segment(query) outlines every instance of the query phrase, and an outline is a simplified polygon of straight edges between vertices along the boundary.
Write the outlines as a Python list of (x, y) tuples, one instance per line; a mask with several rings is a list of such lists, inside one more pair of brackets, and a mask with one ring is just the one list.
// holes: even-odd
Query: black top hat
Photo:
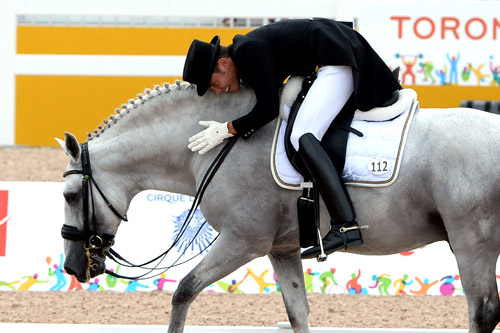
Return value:
[(203, 96), (206, 92), (208, 90), (212, 74), (217, 61), (220, 47), (220, 36), (215, 36), (210, 43), (203, 42), (199, 40), (195, 39), (190, 46), (186, 59), (183, 72), (183, 80), (197, 85), (197, 92), (199, 96)]

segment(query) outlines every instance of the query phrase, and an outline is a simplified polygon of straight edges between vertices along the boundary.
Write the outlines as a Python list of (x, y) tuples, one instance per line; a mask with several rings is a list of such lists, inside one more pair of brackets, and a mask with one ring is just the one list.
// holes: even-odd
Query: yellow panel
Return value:
[(221, 36), (221, 44), (226, 45), (230, 44), (234, 35), (246, 33), (252, 29), (221, 28), (128, 28), (106, 27), (58, 27), (36, 26), (17, 26), (17, 54), (71, 54), (94, 55), (185, 55), (193, 39), (197, 39), (209, 42), (215, 34)]
[(440, 108), (459, 107), (462, 101), (467, 100), (488, 100), (492, 101), (496, 100), (500, 100), (500, 87), (491, 87), (483, 86), (479, 87), (475, 86), (467, 86), (446, 85), (442, 86), (405, 86), (405, 88), (413, 88), (417, 93), (421, 108)]
[[(65, 131), (75, 134), (80, 141), (85, 141), (86, 133), (92, 131), (118, 107), (146, 88), (153, 88), (155, 84), (161, 84), (165, 82), (174, 82), (176, 78), (146, 77), (89, 77), (53, 76), (16, 76), (16, 133), (15, 144), (33, 146), (55, 146), (54, 137), (62, 137)], [(500, 87), (431, 86), (407, 86), (417, 91), (421, 107), (427, 108), (434, 107), (458, 107), (462, 100), (498, 100), (500, 95)]]
[(162, 84), (166, 82), (174, 82), (176, 78), (144, 77), (81, 77), (59, 76), (16, 76), (16, 119), (15, 144), (33, 146), (56, 146), (55, 137), (63, 138), (65, 132), (70, 132), (76, 135), (80, 142), (86, 141), (86, 133), (92, 131), (113, 113), (115, 109), (128, 101), (146, 88), (153, 88), (155, 84)]

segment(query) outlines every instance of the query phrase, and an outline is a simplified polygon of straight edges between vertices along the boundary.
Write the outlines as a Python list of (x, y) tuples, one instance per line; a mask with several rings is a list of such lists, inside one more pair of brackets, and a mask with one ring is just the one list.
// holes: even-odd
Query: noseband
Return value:
[[(63, 224), (61, 231), (61, 235), (64, 239), (76, 241), (83, 241), (88, 262), (87, 273), (87, 278), (90, 279), (90, 270), (100, 274), (99, 269), (103, 270), (105, 258), (104, 255), (114, 243), (114, 235), (105, 233), (97, 234), (97, 223), (94, 206), (93, 184), (103, 199), (106, 204), (117, 217), (124, 221), (128, 221), (127, 216), (119, 214), (112, 204), (108, 200), (95, 181), (92, 175), (87, 142), (81, 144), (81, 156), (82, 170), (69, 170), (63, 173), (63, 177), (74, 174), (82, 174), (82, 180), (83, 221), (84, 229), (83, 231), (74, 226)], [(89, 195), (92, 206), (92, 215), (89, 219)], [(92, 224), (92, 229), (89, 225)], [(99, 253), (103, 254), (101, 257)]]

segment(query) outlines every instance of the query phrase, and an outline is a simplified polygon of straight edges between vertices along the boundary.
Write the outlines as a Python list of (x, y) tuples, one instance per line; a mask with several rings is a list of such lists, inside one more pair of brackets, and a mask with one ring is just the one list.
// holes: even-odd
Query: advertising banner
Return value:
[(500, 3), (496, 1), (411, 1), (400, 2), (390, 1), (361, 1), (358, 24), (359, 30), (390, 67), (401, 67), (400, 77), (403, 85), (455, 85), (478, 86), (500, 86)]
[[(140, 291), (160, 290), (175, 291), (179, 282), (204, 256), (210, 249), (210, 244), (216, 239), (217, 233), (205, 220), (198, 210), (184, 232), (180, 233), (186, 216), (192, 203), (192, 198), (184, 195), (151, 190), (140, 193), (133, 199), (128, 214), (129, 222), (122, 222), (117, 234), (114, 249), (132, 263), (143, 263), (161, 254), (171, 247), (174, 239), (180, 238), (158, 266), (164, 268), (149, 279), (118, 279), (106, 274), (92, 279), (87, 283), (80, 283), (63, 270), (64, 250), (60, 230), (64, 220), (63, 183), (33, 182), (0, 182), (0, 218), (2, 222), (0, 232), (0, 247), (4, 253), (0, 258), (0, 291), (17, 290), (50, 291), (89, 290)], [(302, 261), (307, 292), (331, 294), (409, 295), (463, 295), (456, 262), (446, 242), (439, 242), (409, 252), (385, 256), (366, 256), (343, 253), (336, 253), (329, 256), (327, 262), (319, 263), (314, 259)], [(251, 262), (206, 288), (204, 292), (237, 293), (280, 293), (280, 287), (268, 258), (262, 257)], [(147, 272), (137, 269), (128, 268), (107, 259), (107, 268), (125, 276), (138, 276)]]
[(4, 190), (0, 190), (0, 257), (5, 256), (6, 250), (7, 225), (7, 222), (9, 218), (8, 215), (8, 191)]

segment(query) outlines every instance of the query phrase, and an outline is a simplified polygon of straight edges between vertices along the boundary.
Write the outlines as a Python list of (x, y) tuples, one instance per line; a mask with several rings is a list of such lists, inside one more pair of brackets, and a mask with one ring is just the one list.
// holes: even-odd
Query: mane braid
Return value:
[(99, 124), (97, 128), (92, 132), (87, 133), (87, 142), (99, 137), (103, 133), (120, 119), (137, 107), (153, 99), (158, 96), (164, 95), (176, 90), (183, 90), (194, 89), (196, 86), (187, 82), (182, 82), (176, 79), (175, 84), (164, 83), (163, 86), (155, 85), (153, 89), (146, 88), (144, 92), (136, 95), (137, 99), (129, 99), (127, 104), (122, 104), (120, 108), (115, 108), (115, 114), (110, 115), (108, 119), (103, 120), (103, 124)]

